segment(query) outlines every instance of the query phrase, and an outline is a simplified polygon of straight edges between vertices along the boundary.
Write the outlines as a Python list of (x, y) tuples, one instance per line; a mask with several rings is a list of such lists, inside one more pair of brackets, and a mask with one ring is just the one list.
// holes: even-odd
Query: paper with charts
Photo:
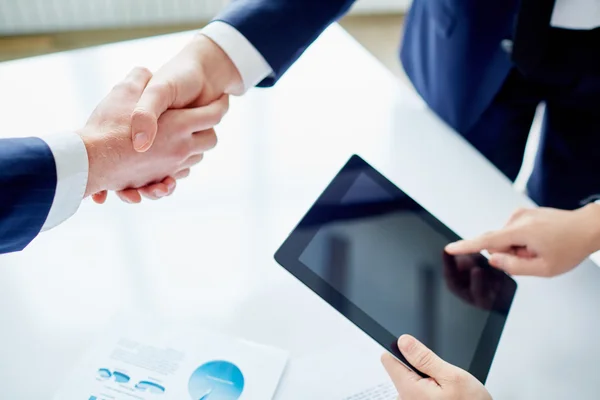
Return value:
[(167, 329), (156, 326), (143, 326), (116, 329), (106, 333), (84, 357), (54, 399), (59, 400), (257, 400), (272, 399), (288, 360), (288, 354), (280, 350), (205, 331), (172, 328)]

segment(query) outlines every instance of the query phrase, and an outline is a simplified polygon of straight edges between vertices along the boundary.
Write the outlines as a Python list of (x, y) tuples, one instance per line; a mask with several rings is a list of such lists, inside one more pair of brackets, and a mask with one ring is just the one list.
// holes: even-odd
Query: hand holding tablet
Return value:
[(471, 374), (481, 382), (485, 383), (516, 289), (516, 283), (503, 272), (490, 267), (486, 258), (481, 255), (451, 256), (444, 251), (445, 246), (460, 238), (406, 194), (357, 156), (353, 156), (331, 183), (276, 253), (277, 262), (387, 350), (398, 360), (424, 378), (430, 374), (408, 360), (399, 349), (397, 339), (404, 334), (411, 334), (447, 362)]
[(387, 352), (382, 358), (382, 362), (393, 382), (402, 400), (420, 400), (425, 399), (448, 400), (493, 400), (481, 382), (467, 372), (442, 360), (429, 349), (411, 336), (405, 335), (399, 339), (398, 346), (409, 362), (418, 369), (428, 374), (432, 378), (423, 378), (409, 370)]

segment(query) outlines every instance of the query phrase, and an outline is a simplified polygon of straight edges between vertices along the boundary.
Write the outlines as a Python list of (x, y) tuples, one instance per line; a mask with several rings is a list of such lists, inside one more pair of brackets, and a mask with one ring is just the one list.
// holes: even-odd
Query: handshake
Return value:
[(172, 194), (176, 186), (176, 181), (189, 175), (191, 168), (202, 160), (205, 152), (215, 147), (217, 139), (214, 129), (228, 110), (230, 93), (239, 92), (242, 85), (239, 74), (229, 58), (216, 44), (199, 34), (181, 52), (154, 75), (144, 68), (134, 68), (123, 81), (116, 85), (104, 100), (98, 105), (85, 126), (77, 132), (84, 142), (89, 162), (88, 179), (84, 197), (92, 196), (95, 202), (104, 204), (108, 191), (115, 191), (122, 200), (129, 203), (139, 203), (143, 196), (153, 200)]

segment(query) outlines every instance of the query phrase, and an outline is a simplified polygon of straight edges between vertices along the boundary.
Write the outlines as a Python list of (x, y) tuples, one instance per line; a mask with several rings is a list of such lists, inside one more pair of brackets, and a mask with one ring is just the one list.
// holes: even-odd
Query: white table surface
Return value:
[[(158, 317), (201, 324), (252, 340), (290, 350), (292, 361), (277, 398), (297, 398), (290, 382), (298, 382), (292, 359), (328, 349), (343, 340), (364, 344), (370, 340), (272, 261), (274, 251), (351, 154), (360, 154), (462, 236), (472, 236), (502, 225), (516, 207), (532, 204), (459, 137), (438, 120), (405, 85), (399, 82), (339, 27), (330, 28), (273, 90), (256, 90), (232, 103), (231, 112), (219, 129), (220, 144), (170, 198), (137, 206), (125, 205), (112, 198), (104, 207), (86, 201), (73, 219), (36, 239), (23, 253), (0, 256), (0, 377), (2, 398), (23, 399), (48, 398), (57, 390), (86, 347), (114, 316), (129, 311), (150, 313)], [(600, 373), (596, 367), (600, 354), (600, 272), (590, 261), (572, 273), (554, 280), (519, 279), (519, 289), (487, 384), (496, 399), (600, 399)], [(0, 64), (0, 137), (39, 135), (81, 126), (102, 96), (136, 64), (157, 68), (181, 48), (192, 34), (185, 33)], [(372, 365), (357, 365), (357, 371), (379, 367), (376, 355)]]

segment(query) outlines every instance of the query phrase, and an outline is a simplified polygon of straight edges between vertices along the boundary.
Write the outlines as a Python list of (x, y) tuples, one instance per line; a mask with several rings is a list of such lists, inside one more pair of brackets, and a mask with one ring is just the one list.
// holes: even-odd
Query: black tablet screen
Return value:
[[(396, 338), (406, 333), (414, 335), (445, 360), (466, 370), (475, 370), (480, 380), (484, 380), (497, 344), (514, 292), (514, 283), (508, 276), (488, 266), (486, 259), (480, 255), (454, 257), (444, 253), (444, 246), (459, 238), (413, 200), (381, 177), (354, 169), (344, 176), (340, 175), (299, 226), (297, 230), (311, 233), (296, 256), (298, 260), (355, 307)], [(336, 308), (356, 323), (351, 310), (339, 303)], [(484, 331), (489, 324), (494, 331), (486, 344)], [(485, 361), (475, 361), (478, 350)]]

